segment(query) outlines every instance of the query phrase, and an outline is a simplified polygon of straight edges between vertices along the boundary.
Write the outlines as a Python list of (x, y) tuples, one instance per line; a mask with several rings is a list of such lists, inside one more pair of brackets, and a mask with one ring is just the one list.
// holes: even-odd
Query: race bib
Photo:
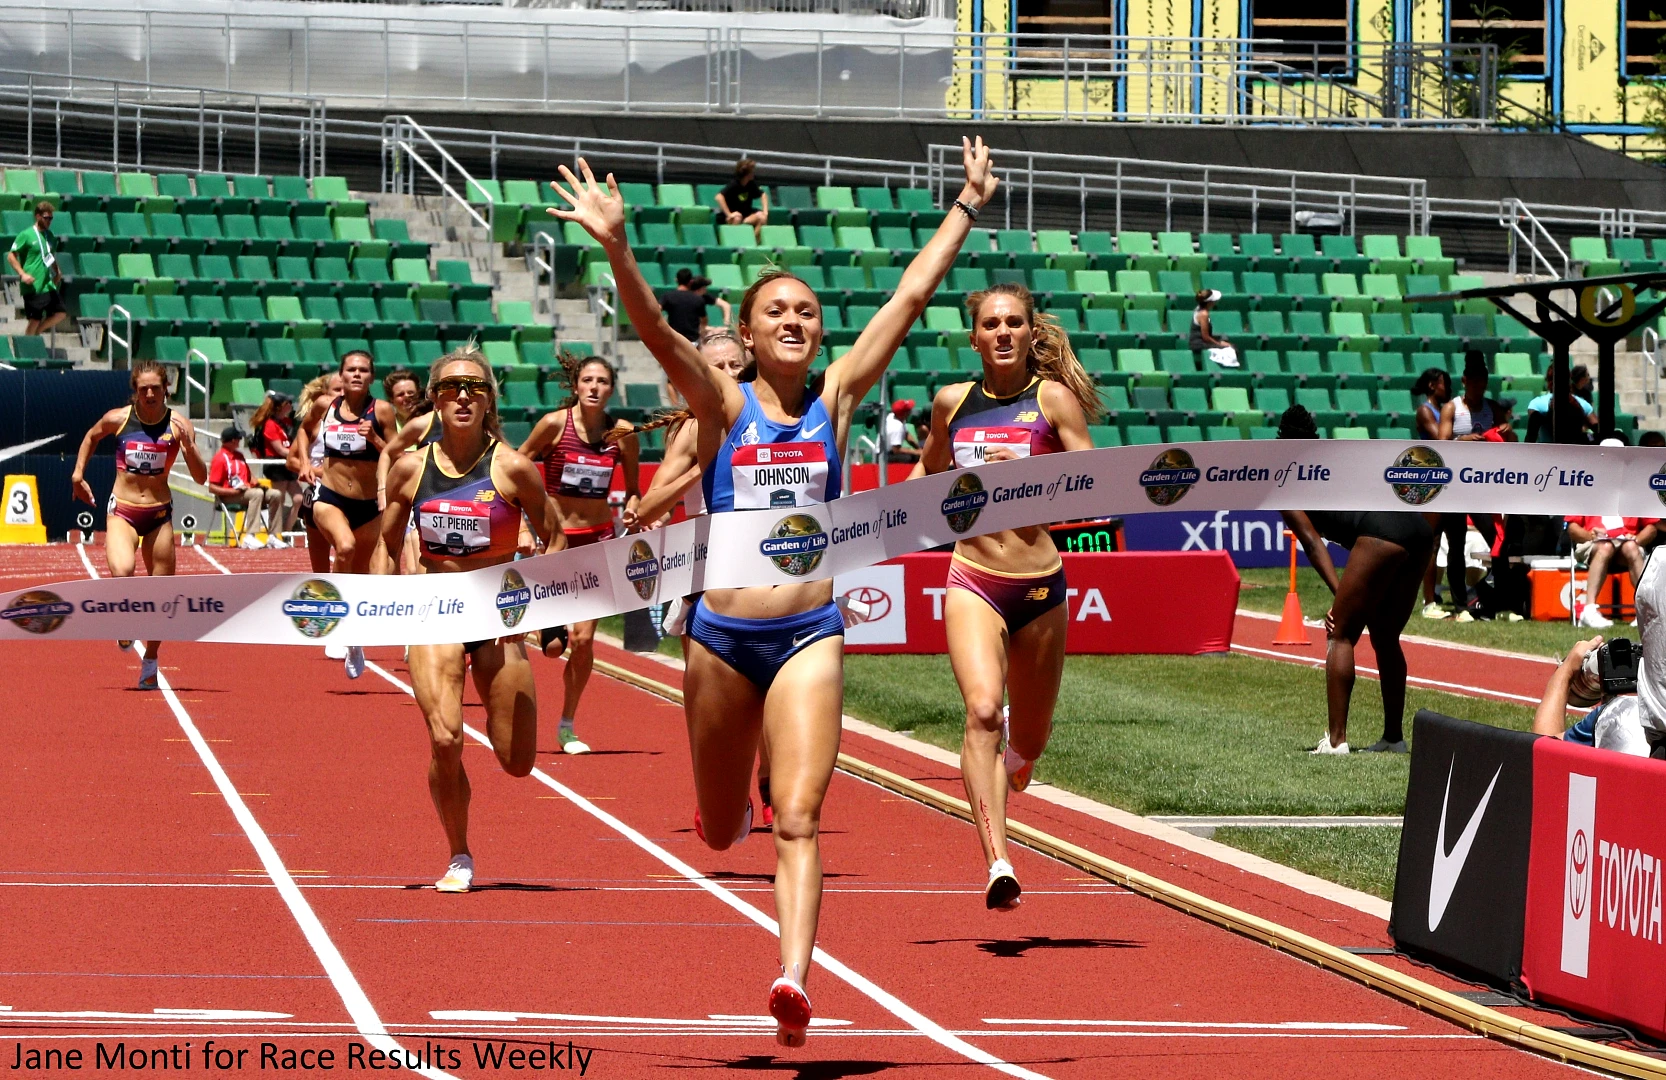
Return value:
[(157, 444), (134, 443), (127, 446), (124, 455), (124, 470), (130, 474), (145, 475), (160, 475), (166, 471), (168, 454), (166, 448)]
[(582, 497), (606, 497), (614, 470), (612, 461), (606, 457), (578, 452), (566, 454), (560, 478), (560, 485), (564, 494), (573, 494)]
[(364, 451), (369, 444), (360, 429), (359, 423), (329, 423), (324, 426), (324, 444), (327, 450), (340, 454), (354, 454)]
[(434, 499), (421, 504), (418, 509), (418, 527), (420, 540), (431, 553), (462, 557), (486, 551), (491, 546), (491, 522), (489, 505), (477, 502)]
[(52, 269), (56, 263), (56, 257), (50, 246), (40, 234), (38, 227), (36, 233), (43, 263), (48, 270)]
[(807, 506), (824, 502), (829, 468), (824, 442), (760, 443), (738, 447), (733, 452), (731, 460), (734, 509), (760, 509)]
[(971, 468), (985, 463), (989, 449), (996, 447), (1005, 447), (1016, 458), (1026, 458), (1030, 456), (1032, 432), (1030, 428), (1016, 427), (994, 427), (986, 428), (966, 427), (955, 431), (953, 445), (954, 459), (958, 467)]

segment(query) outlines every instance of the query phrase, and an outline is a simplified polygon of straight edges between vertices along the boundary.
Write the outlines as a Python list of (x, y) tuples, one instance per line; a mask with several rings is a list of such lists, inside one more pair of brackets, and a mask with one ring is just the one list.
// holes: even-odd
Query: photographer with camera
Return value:
[[(1666, 740), (1659, 729), (1650, 725), (1638, 695), (1643, 649), (1626, 637), (1606, 642), (1599, 636), (1575, 644), (1550, 680), (1535, 713), (1533, 731), (1540, 735), (1637, 756), (1666, 757)], [(1568, 707), (1579, 708), (1595, 706), (1580, 719), (1563, 730)]]

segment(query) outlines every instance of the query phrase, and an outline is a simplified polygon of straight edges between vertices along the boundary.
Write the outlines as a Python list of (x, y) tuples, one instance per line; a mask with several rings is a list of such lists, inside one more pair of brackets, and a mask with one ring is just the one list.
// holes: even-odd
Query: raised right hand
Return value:
[(605, 243), (611, 240), (624, 242), (625, 204), (612, 174), (607, 174), (605, 191), (599, 184), (585, 159), (580, 157), (579, 164), (583, 182), (564, 165), (558, 169), (572, 191), (558, 182), (551, 182), (552, 190), (570, 205), (571, 209), (549, 208), (548, 213), (564, 221), (576, 222), (598, 241)]

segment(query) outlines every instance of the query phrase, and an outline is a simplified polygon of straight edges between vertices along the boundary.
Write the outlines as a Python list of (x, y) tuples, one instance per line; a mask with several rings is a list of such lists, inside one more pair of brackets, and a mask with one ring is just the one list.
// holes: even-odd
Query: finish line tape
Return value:
[(816, 505), (795, 507), (787, 490), (781, 507), (711, 515), (602, 543), (463, 573), (402, 576), (277, 574), (79, 580), (33, 588), (7, 598), (0, 610), (0, 639), (123, 639), (273, 644), (410, 645), (473, 641), (609, 616), (698, 591), (818, 580), (984, 533), (1067, 520), (1158, 510), (1346, 510), (1655, 516), (1666, 514), (1666, 453), (1658, 449), (1486, 443), (1316, 440), (1206, 443), (1099, 449), (1013, 460), (929, 476)]

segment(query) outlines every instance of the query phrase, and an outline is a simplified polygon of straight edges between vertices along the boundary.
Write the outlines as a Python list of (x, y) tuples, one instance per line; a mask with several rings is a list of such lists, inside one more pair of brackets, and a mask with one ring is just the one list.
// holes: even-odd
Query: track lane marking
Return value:
[[(1022, 1080), (1051, 1080), (1044, 1075), (1012, 1064), (968, 1042), (933, 1021), (817, 946), (812, 956), (823, 968), (923, 1035), (967, 1059)], [(631, 841), (635, 846), (778, 938), (778, 922), (648, 839), (645, 835), (534, 766), (530, 776)], [(413, 687), (368, 659), (365, 667), (414, 698)], [(465, 723), (464, 730), (476, 742), (489, 747), (491, 743), (484, 733)]]
[[(1492, 698), (1536, 705), (1540, 699), (1522, 695), (1463, 684), (1425, 678), (1408, 674), (1406, 682), (1476, 697)], [(1234, 651), (1309, 667), (1322, 667), (1326, 664), (1323, 658), (1297, 655), (1274, 650), (1239, 644), (1235, 642), (1229, 647)], [(1374, 677), (1380, 676), (1377, 668), (1357, 664), (1355, 671)]]
[[(158, 687), (183, 731), (260, 860), (263, 868), (291, 913), (341, 999), (357, 1031), (374, 1048), (408, 1061), (413, 1057), (388, 1032), (380, 1017), (281, 859), (276, 849), (234, 786), (162, 671), (158, 670)], [(449, 1072), (426, 1067), (412, 1070), (432, 1080), (454, 1080)], [(231, 572), (205, 554), (205, 558), (225, 575)], [(93, 568), (83, 549), (78, 548), (89, 571)]]

